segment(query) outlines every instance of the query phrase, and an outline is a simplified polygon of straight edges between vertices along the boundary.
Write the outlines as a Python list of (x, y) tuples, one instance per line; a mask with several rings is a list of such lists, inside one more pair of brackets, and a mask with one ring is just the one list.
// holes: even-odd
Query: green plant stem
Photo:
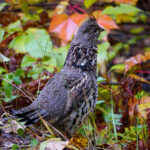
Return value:
[(115, 137), (115, 141), (117, 142), (118, 141), (117, 137), (117, 133), (116, 128), (114, 115), (113, 106), (113, 102), (112, 93), (112, 89), (111, 91), (111, 102), (112, 116), (113, 126)]

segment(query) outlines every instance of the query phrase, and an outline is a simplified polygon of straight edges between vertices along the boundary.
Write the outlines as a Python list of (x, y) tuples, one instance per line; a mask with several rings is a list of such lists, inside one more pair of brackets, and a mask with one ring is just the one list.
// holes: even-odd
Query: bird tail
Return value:
[(15, 118), (19, 119), (19, 122), (24, 122), (26, 126), (29, 126), (39, 121), (41, 116), (43, 118), (47, 116), (47, 112), (46, 114), (45, 110), (36, 110), (29, 108), (31, 107), (26, 107), (24, 108), (23, 108), (19, 110), (12, 110), (12, 114)]

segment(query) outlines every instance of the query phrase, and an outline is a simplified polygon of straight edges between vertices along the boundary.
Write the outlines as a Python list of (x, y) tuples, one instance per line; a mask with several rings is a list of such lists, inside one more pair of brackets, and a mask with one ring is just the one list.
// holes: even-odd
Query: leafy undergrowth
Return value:
[[(77, 150), (80, 149), (103, 149), (132, 150), (136, 149), (141, 150), (150, 149), (150, 57), (150, 22), (149, 18), (150, 14), (150, 2), (139, 0), (113, 0), (95, 1), (97, 0), (71, 1), (66, 0), (62, 1), (47, 0), (49, 1), (39, 0), (22, 0), (18, 1), (0, 0), (0, 94), (0, 149), (29, 149), (38, 150), (50, 149), (54, 150), (71, 149)], [(3, 121), (3, 118), (9, 118), (11, 109), (18, 109), (26, 106), (30, 104), (40, 92), (47, 82), (53, 75), (61, 70), (71, 41), (74, 35), (82, 22), (90, 16), (94, 16), (101, 27), (105, 29), (99, 38), (102, 42), (98, 47), (97, 66), (98, 98), (95, 110), (82, 125), (72, 139), (67, 139), (63, 133), (61, 133), (42, 118), (39, 124), (26, 128), (15, 120), (15, 118)]]

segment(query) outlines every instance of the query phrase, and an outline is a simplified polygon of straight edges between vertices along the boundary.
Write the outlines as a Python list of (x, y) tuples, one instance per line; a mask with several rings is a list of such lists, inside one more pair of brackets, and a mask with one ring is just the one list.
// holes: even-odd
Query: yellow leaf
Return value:
[(54, 12), (55, 16), (57, 14), (62, 14), (68, 5), (69, 1), (68, 3), (68, 0), (63, 0), (62, 2), (61, 0), (55, 9)]
[(84, 150), (86, 147), (88, 143), (88, 139), (80, 135), (81, 136), (78, 135), (76, 136), (75, 136), (72, 138), (71, 139), (69, 143), (71, 145), (73, 145), (80, 149), (80, 150)]
[(119, 23), (125, 23), (133, 21), (133, 17), (135, 17), (135, 13), (132, 13), (128, 14), (117, 14), (116, 17), (116, 22)]
[(150, 84), (150, 81), (146, 80), (142, 77), (140, 77), (134, 74), (129, 74), (130, 77), (140, 81), (145, 83)]
[[(149, 103), (139, 104), (137, 108), (138, 108), (138, 115), (141, 119), (141, 117), (145, 119), (146, 119), (147, 113), (145, 110), (148, 108), (150, 108), (150, 102)], [(149, 99), (150, 100), (150, 96)]]

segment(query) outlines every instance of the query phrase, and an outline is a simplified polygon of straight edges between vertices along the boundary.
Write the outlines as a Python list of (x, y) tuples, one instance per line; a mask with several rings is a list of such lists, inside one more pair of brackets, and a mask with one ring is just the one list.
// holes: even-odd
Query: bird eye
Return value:
[(93, 30), (95, 34), (98, 30), (96, 29), (95, 29)]

